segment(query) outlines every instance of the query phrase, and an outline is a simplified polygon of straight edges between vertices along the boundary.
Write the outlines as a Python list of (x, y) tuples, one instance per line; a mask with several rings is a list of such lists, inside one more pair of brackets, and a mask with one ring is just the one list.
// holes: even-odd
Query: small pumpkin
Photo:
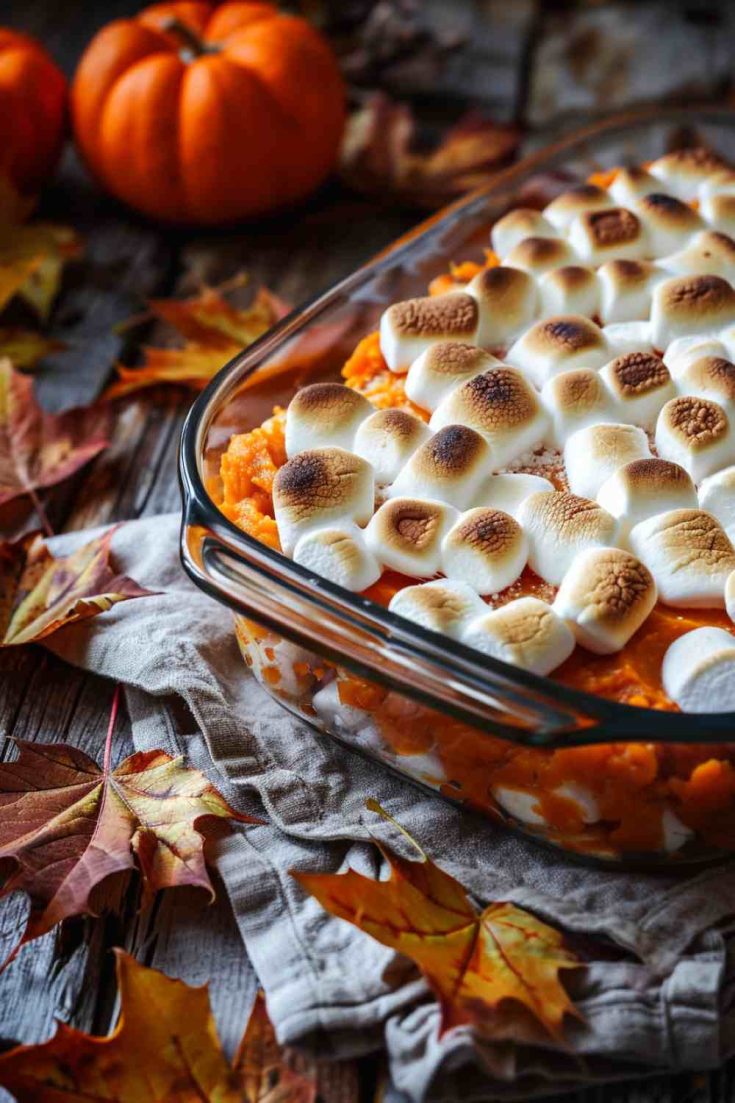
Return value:
[(25, 196), (35, 195), (54, 170), (62, 147), (65, 134), (67, 86), (64, 76), (41, 45), (29, 36), (6, 28), (0, 28), (0, 175), (18, 192)]
[(345, 120), (345, 89), (335, 56), (325, 39), (302, 18), (280, 13), (272, 4), (260, 1), (223, 3), (215, 8), (200, 0), (154, 4), (132, 19), (116, 20), (98, 32), (82, 57), (72, 85), (72, 118), (77, 144), (91, 171), (112, 194), (150, 216), (168, 221), (207, 224), (225, 223), (266, 212), (302, 199), (326, 177), (335, 162)]

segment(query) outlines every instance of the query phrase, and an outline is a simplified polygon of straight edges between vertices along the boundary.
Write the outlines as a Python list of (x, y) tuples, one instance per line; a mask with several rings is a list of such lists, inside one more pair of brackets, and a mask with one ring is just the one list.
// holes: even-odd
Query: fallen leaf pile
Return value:
[(15, 646), (41, 640), (63, 627), (106, 611), (116, 603), (134, 598), (149, 596), (149, 592), (124, 575), (117, 575), (110, 567), (110, 547), (115, 529), (111, 528), (99, 537), (90, 541), (68, 556), (57, 558), (52, 557), (40, 533), (31, 533), (14, 542), (0, 542), (0, 647)]
[(475, 114), (467, 115), (446, 132), (438, 146), (429, 152), (419, 152), (416, 148), (416, 124), (410, 108), (406, 104), (395, 103), (382, 93), (376, 93), (349, 121), (341, 158), (341, 178), (351, 189), (387, 201), (434, 209), (468, 191), (488, 183), (499, 169), (512, 160), (518, 149), (520, 134), (516, 128), (487, 121)]
[(264, 287), (259, 290), (250, 306), (241, 309), (230, 304), (218, 288), (205, 288), (197, 295), (186, 300), (154, 299), (148, 305), (152, 315), (173, 327), (184, 341), (183, 346), (166, 348), (143, 347), (143, 365), (136, 368), (117, 366), (118, 380), (106, 392), (106, 398), (117, 398), (141, 389), (163, 383), (178, 384), (197, 389), (203, 388), (222, 366), (261, 336), (288, 312), (288, 307)]
[[(473, 905), (465, 888), (431, 861), (412, 838), (403, 832), (420, 853), (420, 861), (408, 861), (381, 844), (380, 848), (392, 872), (388, 880), (375, 881), (352, 870), (344, 874), (294, 872), (294, 877), (328, 912), (355, 925), (381, 943), (409, 957), (417, 964), (440, 1002), (442, 1032), (462, 1024), (471, 1024), (480, 1031), (504, 1034), (514, 1022), (515, 1009), (519, 1004), (558, 1041), (565, 1015), (577, 1013), (559, 978), (560, 972), (580, 964), (574, 954), (563, 946), (563, 935), (528, 912), (508, 902), (491, 903), (480, 913)], [(382, 809), (370, 800), (368, 807), (383, 814)], [(497, 1013), (506, 1010), (502, 1022)]]

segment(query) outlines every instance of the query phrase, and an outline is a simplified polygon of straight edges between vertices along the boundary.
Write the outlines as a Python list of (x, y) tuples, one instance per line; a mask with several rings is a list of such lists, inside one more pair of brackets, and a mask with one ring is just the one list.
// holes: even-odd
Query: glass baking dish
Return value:
[(256, 427), (306, 382), (336, 378), (359, 339), (374, 330), (387, 304), (426, 293), (427, 284), (456, 261), (481, 258), (491, 224), (513, 205), (540, 206), (571, 182), (616, 165), (646, 161), (673, 147), (702, 143), (735, 161), (735, 113), (716, 109), (645, 111), (612, 119), (566, 138), (498, 175), (496, 182), (434, 216), (342, 282), (301, 307), (220, 371), (190, 410), (181, 439), (180, 468), (184, 505), (181, 546), (183, 566), (196, 584), (234, 612), (237, 637), (246, 664), (267, 690), (309, 725), (452, 800), (589, 861), (680, 868), (719, 859), (735, 848), (735, 715), (666, 712), (619, 703), (585, 693), (487, 657), (388, 612), (386, 608), (323, 579), (238, 529), (222, 514), (208, 492), (216, 483), (219, 459), (231, 434)]

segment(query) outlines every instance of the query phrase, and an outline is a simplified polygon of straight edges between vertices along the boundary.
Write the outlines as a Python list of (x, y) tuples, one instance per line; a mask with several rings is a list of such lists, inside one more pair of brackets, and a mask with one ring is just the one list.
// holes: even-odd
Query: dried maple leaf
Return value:
[(27, 369), (35, 367), (38, 361), (48, 354), (64, 347), (63, 343), (53, 338), (49, 338), (38, 332), (13, 327), (11, 328), (0, 328), (0, 360), (6, 358), (10, 360), (14, 366)]
[(66, 918), (91, 912), (89, 898), (92, 889), (109, 875), (140, 868), (145, 905), (159, 889), (182, 885), (203, 887), (213, 898), (214, 891), (206, 868), (203, 845), (218, 821), (234, 819), (244, 823), (261, 822), (234, 810), (200, 771), (183, 765), (183, 759), (158, 750), (134, 753), (113, 770), (109, 764), (117, 703), (116, 694), (109, 723), (102, 770), (87, 754), (69, 745), (17, 742), (21, 752), (17, 761), (0, 765), (0, 863), (10, 871), (0, 893), (0, 899), (14, 891), (24, 891), (30, 896), (30, 911), (23, 935), (7, 962), (13, 959), (23, 944), (42, 935)]
[(349, 119), (341, 156), (341, 177), (352, 190), (374, 196), (432, 209), (490, 181), (499, 168), (513, 159), (518, 149), (520, 134), (516, 127), (485, 121), (475, 113), (469, 114), (448, 130), (436, 148), (426, 154), (415, 150), (416, 125), (409, 106), (391, 101), (384, 93), (377, 93)]
[(107, 1100), (117, 1103), (243, 1103), (237, 1072), (228, 1064), (218, 1038), (206, 986), (194, 988), (141, 965), (121, 950), (115, 951), (121, 1009), (117, 1025), (108, 1037), (94, 1037), (59, 1022), (55, 1036), (41, 1045), (19, 1045), (0, 1056), (0, 1085), (14, 1094), (19, 1103), (86, 1103)]
[(258, 991), (245, 1033), (240, 1044), (234, 1063), (239, 1075), (242, 1086), (244, 1103), (316, 1103), (317, 1098), (325, 1099), (325, 1094), (318, 1091), (317, 1070), (314, 1062), (306, 1057), (294, 1057), (294, 1063), (290, 1064), (285, 1050), (277, 1041), (274, 1029), (268, 1016), (263, 992)]
[(31, 380), (14, 370), (9, 360), (0, 360), (0, 506), (18, 496), (29, 494), (36, 502), (35, 493), (37, 489), (51, 486), (68, 477), (108, 445), (109, 410), (103, 403), (72, 409), (57, 415), (46, 413), (37, 405)]
[[(299, 882), (328, 912), (352, 923), (380, 942), (411, 958), (419, 967), (440, 1002), (442, 1031), (461, 1024), (472, 1024), (481, 1031), (503, 1000), (521, 1004), (556, 1040), (560, 1038), (564, 1015), (576, 1011), (559, 979), (559, 971), (579, 965), (574, 955), (563, 946), (563, 935), (528, 912), (508, 902), (493, 903), (478, 913), (462, 885), (430, 861), (415, 841), (404, 832), (421, 855), (421, 861), (407, 861), (384, 846), (380, 848), (392, 871), (387, 881), (374, 881), (350, 869), (346, 874), (293, 873)], [(367, 807), (385, 814), (372, 800)]]
[(205, 288), (197, 296), (184, 300), (153, 299), (149, 304), (150, 312), (176, 329), (185, 342), (184, 347), (168, 348), (147, 347), (143, 349), (144, 363), (138, 368), (117, 367), (119, 379), (106, 392), (106, 398), (116, 398), (140, 389), (162, 383), (171, 383), (202, 389), (223, 365), (270, 329), (289, 310), (278, 298), (264, 288), (259, 290), (250, 306), (243, 308), (235, 307), (226, 300), (218, 288)]
[(40, 533), (31, 533), (14, 542), (0, 543), (0, 647), (20, 645), (41, 640), (63, 627), (106, 611), (118, 602), (151, 595), (127, 576), (114, 574), (109, 562), (111, 542), (115, 531), (113, 527), (66, 557), (52, 558)]
[(81, 251), (80, 240), (71, 228), (47, 223), (24, 223), (0, 220), (0, 311), (16, 295), (20, 295), (43, 319), (47, 317), (59, 287), (62, 268), (66, 261), (79, 255)]

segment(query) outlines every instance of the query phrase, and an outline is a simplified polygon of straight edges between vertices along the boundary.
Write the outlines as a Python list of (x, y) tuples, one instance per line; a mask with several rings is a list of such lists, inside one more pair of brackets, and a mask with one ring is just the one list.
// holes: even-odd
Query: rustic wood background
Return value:
[[(408, 95), (432, 118), (455, 115), (472, 101), (504, 121), (513, 119), (548, 134), (588, 116), (641, 101), (712, 99), (728, 97), (733, 76), (735, 4), (651, 2), (574, 5), (535, 3), (531, 0), (425, 0), (425, 17), (438, 29), (461, 33), (467, 42), (450, 59), (440, 80), (409, 58), (386, 75), (385, 84), (394, 95)], [(85, 258), (69, 267), (49, 328), (67, 347), (46, 360), (37, 380), (41, 401), (52, 410), (91, 400), (101, 390), (116, 359), (130, 357), (141, 332), (116, 334), (115, 325), (140, 311), (146, 296), (187, 293), (202, 280), (217, 282), (243, 270), (294, 304), (347, 273), (418, 220), (416, 212), (378, 208), (330, 184), (304, 208), (287, 216), (221, 233), (164, 232), (98, 193), (69, 149), (57, 180), (44, 202), (43, 213), (74, 225), (87, 242)], [(77, 921), (33, 944), (0, 978), (0, 1045), (46, 1039), (57, 1018), (94, 1033), (106, 1033), (115, 1019), (116, 1003), (111, 946), (123, 946), (144, 962), (193, 983), (208, 981), (221, 1038), (231, 1053), (242, 1032), (257, 984), (222, 891), (211, 908), (198, 893), (181, 889), (160, 896), (148, 912), (139, 913), (139, 887), (134, 876), (100, 893), (101, 918)], [(43, 496), (56, 532), (178, 509), (176, 454), (180, 427), (191, 396), (177, 389), (159, 390), (129, 404), (118, 420), (112, 447), (80, 475)], [(103, 744), (113, 688), (108, 682), (72, 669), (38, 647), (6, 650), (0, 657), (0, 734), (5, 737), (4, 754), (13, 754), (11, 738), (70, 741), (98, 758)], [(137, 0), (71, 4), (66, 0), (4, 0), (0, 21), (39, 36), (68, 74), (94, 31), (109, 19), (138, 10)], [(735, 1063), (715, 1073), (666, 1077), (569, 1095), (580, 1103), (735, 1100)], [(17, 896), (0, 906), (0, 959), (15, 941), (28, 905)], [(374, 1060), (360, 1064), (354, 1089), (340, 1091), (340, 1103), (373, 1098), (379, 1074)], [(0, 514), (0, 531), (7, 533), (33, 521), (17, 510)], [(124, 717), (116, 734), (115, 757), (119, 761), (133, 750)]]

